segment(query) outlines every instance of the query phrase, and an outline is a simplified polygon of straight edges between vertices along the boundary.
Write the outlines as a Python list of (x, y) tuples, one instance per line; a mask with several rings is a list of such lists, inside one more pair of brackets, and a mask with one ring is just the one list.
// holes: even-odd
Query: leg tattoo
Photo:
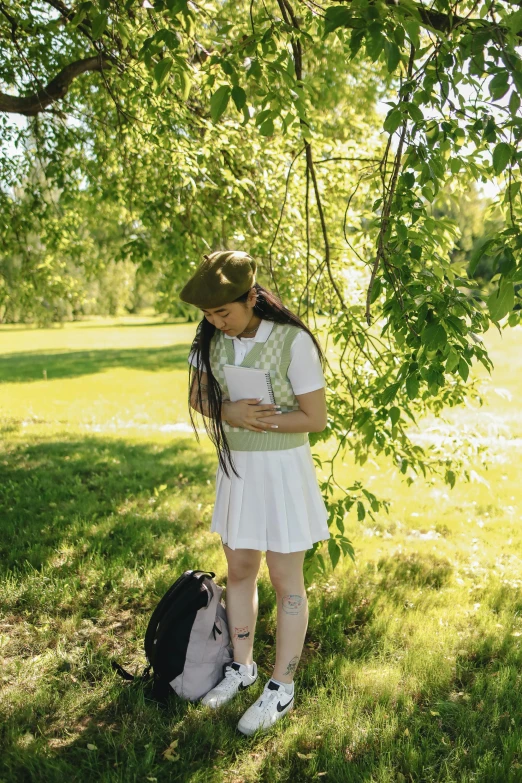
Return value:
[(250, 633), (247, 626), (244, 627), (235, 627), (234, 630), (233, 638), (236, 640), (242, 640), (247, 639), (250, 635)]
[(284, 675), (288, 675), (293, 674), (296, 670), (299, 660), (299, 656), (295, 655), (288, 664), (286, 671), (285, 670)]
[(298, 595), (291, 594), (283, 597), (282, 600), (282, 607), (284, 611), (288, 614), (297, 615), (303, 607), (305, 602), (305, 598)]

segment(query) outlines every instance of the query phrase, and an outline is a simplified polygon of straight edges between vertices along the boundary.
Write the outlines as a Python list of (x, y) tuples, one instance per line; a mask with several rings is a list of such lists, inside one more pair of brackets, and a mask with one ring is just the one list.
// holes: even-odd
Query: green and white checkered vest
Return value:
[[(266, 342), (256, 342), (247, 354), (239, 366), (258, 368), (269, 371), (276, 404), (280, 405), (283, 413), (300, 409), (287, 374), (291, 358), (291, 345), (301, 328), (292, 324), (275, 323)], [(223, 421), (223, 428), (231, 450), (248, 451), (281, 450), (298, 447), (308, 442), (308, 433), (281, 433), (276, 430), (268, 430), (263, 433), (240, 427), (233, 427)], [(210, 343), (210, 363), (213, 373), (221, 387), (223, 399), (230, 399), (229, 393), (223, 368), (223, 364), (235, 364), (235, 353), (232, 339), (226, 338), (223, 332), (217, 329)]]

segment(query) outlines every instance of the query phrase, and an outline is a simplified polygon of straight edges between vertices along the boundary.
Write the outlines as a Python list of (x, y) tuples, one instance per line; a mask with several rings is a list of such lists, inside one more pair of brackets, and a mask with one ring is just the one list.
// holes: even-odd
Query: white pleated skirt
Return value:
[(309, 442), (295, 448), (282, 450), (258, 451), (244, 451), (230, 450), (239, 478), (230, 470), (230, 479), (218, 464), (216, 472), (216, 496), (211, 525), (211, 532), (219, 533), (223, 543), (233, 549), (243, 548), (286, 553), (307, 550), (316, 542), (330, 538), (327, 522), (328, 514), (318, 483)]

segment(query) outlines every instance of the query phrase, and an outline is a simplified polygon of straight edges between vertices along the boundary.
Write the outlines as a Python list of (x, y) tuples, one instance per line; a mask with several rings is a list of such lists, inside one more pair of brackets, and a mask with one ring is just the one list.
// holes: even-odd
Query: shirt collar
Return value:
[[(253, 337), (254, 342), (265, 342), (268, 338), (271, 332), (275, 322), (262, 319), (255, 336)], [(239, 339), (235, 336), (224, 334), (225, 338), (232, 339)], [(239, 343), (244, 342), (240, 338)]]

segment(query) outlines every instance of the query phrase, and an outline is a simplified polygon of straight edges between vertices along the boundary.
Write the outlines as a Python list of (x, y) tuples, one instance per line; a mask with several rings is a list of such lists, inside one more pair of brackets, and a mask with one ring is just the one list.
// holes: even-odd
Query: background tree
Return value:
[[(138, 3), (84, 2), (69, 6), (57, 0), (30, 3), (0, 3), (1, 34), (7, 53), (0, 71), (2, 127), (7, 144), (2, 158), (3, 272), (0, 304), (4, 311), (38, 318), (49, 303), (69, 297), (81, 303), (82, 290), (68, 264), (94, 277), (116, 261), (130, 261), (141, 274), (155, 273), (158, 308), (177, 312), (176, 295), (182, 281), (205, 249), (228, 245), (246, 248), (260, 260), (264, 281), (309, 320), (318, 312), (328, 316), (327, 331), (338, 351), (338, 365), (328, 368), (330, 422), (325, 432), (311, 435), (311, 442), (336, 436), (338, 447), (323, 489), (339, 533), (328, 544), (333, 563), (351, 547), (344, 535), (344, 517), (355, 504), (359, 520), (379, 509), (382, 502), (361, 486), (338, 487), (334, 472), (335, 461), (347, 446), (362, 463), (372, 450), (389, 454), (411, 484), (419, 473), (440, 472), (451, 486), (460, 471), (466, 477), (465, 453), (427, 452), (410, 441), (405, 424), (478, 395), (467, 377), (474, 361), (492, 367), (479, 335), (506, 317), (512, 326), (520, 320), (515, 300), (520, 278), (520, 164), (522, 61), (519, 55), (522, 9), (505, 2), (432, 2), (357, 0), (337, 5), (284, 0), (256, 5), (175, 0)], [(470, 231), (443, 201), (459, 201), (477, 180), (499, 179), (501, 196), (491, 206), (487, 232), (468, 257)], [(31, 119), (22, 128), (11, 121), (19, 114)], [(485, 258), (490, 274), (477, 277)], [(382, 120), (379, 100), (390, 107)]]

